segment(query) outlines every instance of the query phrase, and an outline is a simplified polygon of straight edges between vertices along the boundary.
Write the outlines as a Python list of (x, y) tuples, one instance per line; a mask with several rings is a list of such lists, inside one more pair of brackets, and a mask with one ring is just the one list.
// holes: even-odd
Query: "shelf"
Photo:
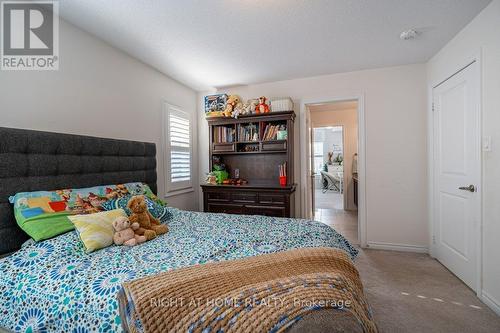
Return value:
[(284, 154), (288, 152), (285, 150), (278, 150), (280, 151), (274, 150), (276, 151), (250, 151), (246, 152), (228, 151), (219, 151), (221, 152), (213, 151), (212, 154), (215, 155), (230, 155), (257, 154), (275, 154), (282, 153)]
[(283, 186), (279, 185), (279, 182), (271, 181), (254, 181), (250, 180), (247, 184), (242, 185), (222, 184), (200, 184), (201, 187), (218, 188), (236, 188), (259, 189), (267, 189), (286, 190), (290, 190), (294, 191), (296, 187), (295, 183)]
[(289, 140), (269, 140), (261, 141), (263, 140), (259, 140), (257, 141), (241, 141), (223, 142), (214, 142), (214, 144), (250, 144), (267, 143), (277, 143), (286, 142)]
[(207, 117), (205, 118), (209, 121), (218, 120), (225, 120), (225, 119), (234, 121), (241, 120), (246, 120), (254, 118), (262, 117), (266, 117), (277, 116), (293, 114), (293, 118), (295, 115), (293, 110), (290, 111), (272, 112), (271, 112), (263, 114), (240, 115), (237, 119), (229, 117)]

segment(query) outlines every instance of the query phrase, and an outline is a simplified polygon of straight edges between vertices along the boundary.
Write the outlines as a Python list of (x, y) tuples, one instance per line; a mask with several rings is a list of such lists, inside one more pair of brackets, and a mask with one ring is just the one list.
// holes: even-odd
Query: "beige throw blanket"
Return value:
[(224, 332), (283, 332), (306, 314), (312, 311), (327, 308), (336, 308), (340, 311), (347, 311), (356, 318), (365, 332), (378, 332), (364, 295), (358, 272), (347, 254), (342, 250), (330, 248), (303, 248), (235, 260), (191, 266), (124, 283), (123, 288), (118, 297), (122, 322), (125, 330), (132, 332), (201, 332), (205, 330), (215, 332), (220, 329)]

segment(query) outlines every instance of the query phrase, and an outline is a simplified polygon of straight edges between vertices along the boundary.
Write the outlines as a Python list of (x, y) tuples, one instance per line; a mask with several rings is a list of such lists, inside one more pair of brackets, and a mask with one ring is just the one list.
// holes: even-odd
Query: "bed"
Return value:
[[(7, 197), (18, 192), (70, 187), (81, 187), (138, 181), (148, 184), (156, 192), (156, 150), (154, 144), (15, 129), (0, 128), (0, 254), (10, 254), (0, 260), (0, 328), (18, 332), (92, 332), (122, 332), (122, 322), (116, 296), (124, 282), (192, 265), (224, 261), (301, 248), (326, 247), (341, 249), (353, 259), (358, 252), (343, 237), (324, 224), (315, 221), (257, 216), (241, 216), (192, 212), (170, 208), (171, 216), (162, 222), (169, 226), (169, 233), (136, 247), (112, 246), (86, 255), (74, 231), (38, 243), (30, 242), (27, 237), (17, 226)], [(350, 326), (350, 331), (360, 331), (358, 323), (344, 313), (332, 312), (325, 321), (311, 315), (310, 327), (326, 325), (326, 321), (338, 318), (331, 324), (341, 331)], [(295, 327), (309, 327), (306, 317)], [(334, 332), (335, 328), (329, 327), (329, 331)]]

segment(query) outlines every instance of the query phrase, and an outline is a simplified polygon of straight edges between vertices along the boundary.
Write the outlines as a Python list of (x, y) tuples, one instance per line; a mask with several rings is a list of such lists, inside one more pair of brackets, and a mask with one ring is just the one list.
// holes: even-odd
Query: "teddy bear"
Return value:
[(144, 195), (138, 195), (134, 196), (128, 201), (127, 206), (131, 213), (129, 217), (130, 223), (139, 223), (139, 228), (135, 230), (135, 234), (145, 236), (148, 241), (154, 238), (158, 235), (166, 233), (168, 231), (168, 227), (165, 225), (160, 223), (158, 219), (154, 218), (148, 210), (146, 202)]
[(237, 105), (241, 104), (241, 102), (240, 98), (236, 95), (229, 95), (226, 102), (226, 106), (224, 112), (223, 110), (223, 115), (226, 117), (231, 117), (233, 112), (233, 111)]
[(134, 246), (135, 245), (140, 244), (146, 241), (146, 237), (144, 236), (138, 235), (134, 232), (140, 227), (138, 223), (130, 223), (129, 219), (125, 216), (121, 216), (116, 218), (113, 222), (114, 233), (113, 238), (115, 244), (118, 245)]

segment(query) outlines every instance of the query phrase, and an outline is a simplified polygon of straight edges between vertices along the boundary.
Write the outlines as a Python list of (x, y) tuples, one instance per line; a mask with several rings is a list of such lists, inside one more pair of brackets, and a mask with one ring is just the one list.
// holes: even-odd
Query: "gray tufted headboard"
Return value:
[(157, 192), (156, 179), (156, 147), (154, 143), (148, 143), (36, 131), (30, 130), (5, 128), (0, 127), (0, 254), (10, 252), (19, 249), (23, 242), (30, 238), (17, 226), (14, 216), (12, 207), (8, 200), (9, 196), (22, 192), (68, 188), (79, 188), (100, 185), (139, 182), (147, 183), (153, 191)]

